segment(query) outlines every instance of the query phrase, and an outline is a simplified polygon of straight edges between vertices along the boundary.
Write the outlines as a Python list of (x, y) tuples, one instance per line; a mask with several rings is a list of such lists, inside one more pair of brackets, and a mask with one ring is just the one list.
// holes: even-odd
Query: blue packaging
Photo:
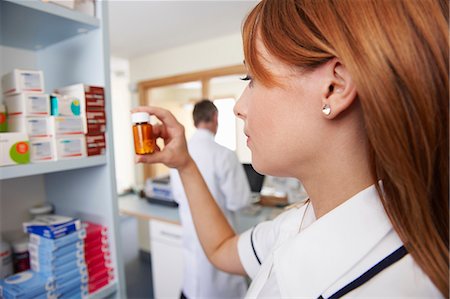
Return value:
[(23, 223), (24, 230), (26, 233), (30, 233), (42, 236), (49, 239), (57, 239), (61, 237), (65, 236), (78, 230), (81, 228), (81, 221), (75, 218), (57, 215), (46, 215), (42, 216), (38, 216), (30, 222)]
[(48, 266), (49, 267), (55, 267), (55, 268), (65, 264), (68, 263), (72, 262), (74, 260), (80, 260), (84, 261), (84, 250), (76, 250), (74, 251), (68, 252), (64, 255), (58, 257), (49, 255), (40, 255), (30, 254), (30, 261), (40, 266), (44, 267)]
[(46, 296), (50, 295), (55, 288), (55, 286), (53, 278), (34, 272), (29, 270), (30, 271), (24, 271), (8, 277), (4, 280), (0, 280), (0, 294), (6, 299), (12, 298), (17, 299), (29, 299), (34, 298), (45, 295)]
[(35, 271), (36, 272), (42, 273), (46, 273), (47, 275), (51, 275), (58, 276), (62, 275), (68, 271), (74, 270), (83, 271), (86, 266), (84, 259), (85, 258), (79, 258), (81, 259), (76, 259), (69, 261), (65, 263), (59, 263), (56, 265), (43, 264), (39, 264), (39, 262), (34, 261), (30, 261), (31, 269)]
[(60, 238), (56, 239), (50, 239), (34, 234), (30, 234), (29, 237), (30, 238), (29, 242), (33, 244), (38, 245), (41, 249), (45, 249), (50, 251), (54, 251), (67, 245), (82, 240), (86, 237), (86, 232), (83, 228), (77, 231)]
[(61, 299), (85, 299), (89, 297), (89, 295), (87, 287), (83, 287), (80, 289), (75, 289), (68, 293), (64, 294), (63, 294), (58, 298)]
[(80, 271), (76, 269), (71, 271), (70, 271), (61, 275), (58, 277), (54, 276), (53, 278), (55, 282), (55, 287), (58, 288), (67, 284), (74, 281), (77, 281), (81, 283), (88, 283), (88, 275), (87, 271)]
[(66, 295), (75, 291), (82, 292), (80, 291), (87, 290), (88, 286), (87, 281), (83, 282), (79, 280), (73, 280), (65, 283), (57, 287), (55, 293), (59, 296), (66, 294)]
[(76, 241), (78, 242), (71, 243), (59, 248), (55, 249), (50, 248), (45, 246), (40, 246), (29, 242), (29, 252), (30, 256), (35, 258), (42, 259), (51, 259), (51, 260), (59, 258), (71, 253), (76, 252), (79, 257), (84, 255), (84, 241)]

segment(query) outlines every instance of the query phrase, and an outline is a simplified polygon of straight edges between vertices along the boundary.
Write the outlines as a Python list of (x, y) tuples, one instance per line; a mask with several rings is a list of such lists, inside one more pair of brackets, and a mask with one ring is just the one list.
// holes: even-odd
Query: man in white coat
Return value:
[[(196, 163), (211, 193), (227, 218), (230, 224), (235, 228), (234, 212), (250, 204), (250, 188), (243, 168), (234, 152), (216, 143), (214, 138), (218, 128), (218, 111), (215, 105), (209, 100), (202, 100), (195, 105), (193, 112), (194, 124), (197, 130), (188, 143), (189, 152)], [(184, 262), (183, 281), (181, 298), (243, 298), (248, 287), (244, 277), (225, 273), (215, 268), (208, 260), (203, 251), (195, 230), (185, 193), (177, 171), (171, 169), (171, 182), (174, 198), (179, 204), (179, 210), (183, 231), (183, 240)]]

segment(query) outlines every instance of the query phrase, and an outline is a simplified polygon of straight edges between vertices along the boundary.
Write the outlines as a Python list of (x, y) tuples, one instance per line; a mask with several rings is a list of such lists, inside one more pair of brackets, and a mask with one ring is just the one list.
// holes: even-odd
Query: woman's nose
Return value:
[(245, 90), (244, 92), (238, 100), (235, 105), (233, 111), (236, 116), (237, 117), (244, 120), (246, 117), (246, 103)]

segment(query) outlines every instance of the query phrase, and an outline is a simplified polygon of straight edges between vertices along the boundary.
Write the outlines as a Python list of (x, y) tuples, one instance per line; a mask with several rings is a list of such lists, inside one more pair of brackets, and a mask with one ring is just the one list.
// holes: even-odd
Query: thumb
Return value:
[(136, 155), (135, 158), (135, 162), (138, 163), (154, 164), (155, 163), (162, 163), (163, 159), (163, 152), (159, 151), (157, 151), (152, 154), (148, 155)]

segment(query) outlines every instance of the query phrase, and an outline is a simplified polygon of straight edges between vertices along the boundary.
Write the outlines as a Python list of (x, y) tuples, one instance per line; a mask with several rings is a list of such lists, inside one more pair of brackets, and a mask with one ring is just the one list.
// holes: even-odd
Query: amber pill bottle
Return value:
[(134, 145), (136, 154), (141, 155), (152, 154), (155, 150), (155, 142), (152, 130), (152, 126), (150, 123), (150, 115), (145, 112), (136, 112), (131, 115), (133, 125), (132, 130), (133, 128)]

